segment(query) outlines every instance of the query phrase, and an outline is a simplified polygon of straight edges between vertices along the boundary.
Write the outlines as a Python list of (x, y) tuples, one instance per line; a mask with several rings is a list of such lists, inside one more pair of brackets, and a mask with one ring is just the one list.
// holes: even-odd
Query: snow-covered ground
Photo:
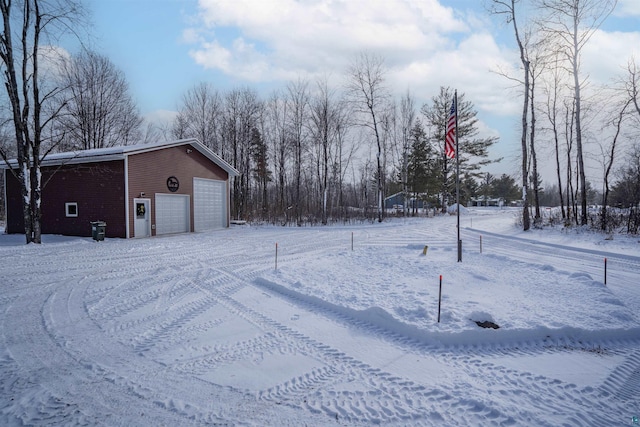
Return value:
[[(43, 245), (23, 245), (23, 236), (0, 235), (0, 425), (91, 425), (120, 426), (233, 425), (273, 426), (379, 425), (480, 425), (633, 425), (640, 412), (640, 238), (618, 235), (612, 241), (588, 232), (553, 230), (522, 232), (515, 227), (514, 211), (506, 209), (471, 209), (460, 218), (464, 260), (457, 262), (455, 216), (390, 220), (382, 224), (297, 228), (236, 226), (222, 231), (137, 240), (108, 239), (98, 243), (89, 239), (45, 236)], [(440, 324), (438, 320), (439, 277), (443, 277)], [(500, 329), (482, 328), (475, 322), (492, 322)], [(605, 257), (607, 261), (607, 285), (603, 284)]]

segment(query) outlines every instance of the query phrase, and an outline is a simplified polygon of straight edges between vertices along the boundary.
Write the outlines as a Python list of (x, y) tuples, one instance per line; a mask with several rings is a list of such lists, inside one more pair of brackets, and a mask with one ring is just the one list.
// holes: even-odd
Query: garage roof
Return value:
[[(50, 154), (41, 162), (41, 166), (54, 166), (58, 165), (88, 163), (116, 160), (121, 160), (130, 155), (159, 150), (184, 145), (190, 145), (206, 157), (226, 171), (231, 176), (239, 176), (239, 171), (232, 166), (198, 140), (196, 139), (183, 139), (181, 140), (126, 146), (103, 148)], [(9, 160), (8, 166), (5, 162), (0, 163), (0, 168), (5, 169), (18, 167), (17, 159)]]

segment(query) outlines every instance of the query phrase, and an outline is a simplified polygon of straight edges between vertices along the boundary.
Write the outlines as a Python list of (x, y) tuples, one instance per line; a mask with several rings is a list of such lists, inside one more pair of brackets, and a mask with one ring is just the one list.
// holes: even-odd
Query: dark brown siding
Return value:
[(6, 220), (5, 231), (12, 234), (17, 233), (24, 233), (24, 219), (22, 209), (22, 198), (20, 192), (20, 186), (18, 181), (10, 170), (6, 170)]
[[(91, 221), (102, 220), (107, 223), (106, 237), (125, 237), (124, 170), (124, 161), (107, 162), (78, 165), (68, 165), (60, 167), (42, 169), (44, 187), (42, 193), (42, 233), (91, 237)], [(11, 175), (11, 184), (8, 188), (7, 198), (9, 205), (7, 223), (7, 233), (24, 233), (24, 223), (19, 186), (16, 180), (9, 171), (6, 176)], [(77, 202), (78, 217), (66, 217), (65, 202)]]
[[(228, 173), (200, 153), (190, 145), (179, 146), (128, 156), (129, 186), (129, 211), (134, 212), (133, 199), (139, 197), (144, 192), (144, 198), (151, 198), (151, 221), (155, 226), (155, 193), (174, 194), (185, 194), (190, 195), (190, 227), (193, 232), (193, 177), (228, 181)], [(179, 182), (179, 189), (172, 193), (167, 186), (167, 179), (172, 176), (176, 177)], [(134, 230), (133, 215), (130, 214), (129, 223), (131, 237)], [(152, 227), (152, 234), (155, 235), (155, 227)]]

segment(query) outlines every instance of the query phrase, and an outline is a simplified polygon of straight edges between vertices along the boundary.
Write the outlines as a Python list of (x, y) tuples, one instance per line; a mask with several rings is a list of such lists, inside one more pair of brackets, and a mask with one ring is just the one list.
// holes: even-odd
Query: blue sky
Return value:
[[(298, 77), (314, 78), (330, 72), (330, 80), (339, 85), (347, 65), (359, 51), (368, 50), (384, 56), (389, 69), (388, 80), (390, 88), (399, 96), (409, 88), (421, 104), (434, 96), (441, 85), (455, 87), (476, 105), (484, 134), (501, 136), (501, 142), (492, 155), (512, 157), (518, 154), (517, 133), (519, 104), (517, 92), (509, 90), (507, 81), (492, 71), (498, 68), (517, 73), (518, 60), (510, 28), (485, 12), (482, 0), (349, 0), (343, 1), (238, 0), (86, 0), (92, 16), (93, 48), (111, 59), (125, 74), (142, 114), (150, 118), (167, 117), (177, 110), (182, 94), (199, 82), (208, 81), (222, 90), (248, 85), (265, 94)], [(594, 83), (604, 83), (615, 77), (633, 53), (640, 59), (640, 0), (620, 0), (616, 11), (592, 40), (593, 48), (585, 53), (584, 68)], [(508, 161), (494, 172), (515, 173), (518, 162)]]

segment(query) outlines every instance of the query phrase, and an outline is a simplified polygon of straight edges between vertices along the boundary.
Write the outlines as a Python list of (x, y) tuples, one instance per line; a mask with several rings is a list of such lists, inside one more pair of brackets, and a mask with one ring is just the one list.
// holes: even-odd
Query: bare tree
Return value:
[(625, 83), (625, 88), (627, 92), (629, 98), (635, 108), (638, 115), (637, 119), (640, 119), (640, 94), (639, 96), (640, 88), (640, 71), (636, 63), (635, 58), (631, 58), (628, 63), (627, 68), (628, 72), (627, 79)]
[(383, 148), (379, 125), (380, 120), (387, 105), (389, 95), (385, 83), (385, 69), (383, 59), (370, 53), (362, 53), (353, 61), (348, 70), (347, 93), (351, 100), (354, 111), (364, 118), (360, 124), (367, 127), (373, 132), (377, 149), (376, 157), (377, 161), (376, 177), (377, 183), (377, 213), (378, 221), (382, 222), (384, 214), (383, 205), (384, 192), (383, 181), (382, 155)]
[(516, 5), (520, 0), (492, 0), (493, 3), (492, 12), (498, 14), (506, 16), (507, 22), (512, 24), (517, 45), (519, 49), (520, 59), (523, 69), (524, 76), (523, 85), (523, 107), (521, 121), (522, 125), (521, 134), (522, 170), (522, 197), (523, 207), (522, 216), (523, 228), (525, 231), (530, 229), (530, 221), (528, 205), (528, 150), (527, 146), (528, 116), (530, 88), (529, 80), (530, 76), (530, 61), (527, 55), (524, 42), (520, 35), (520, 31), (517, 20)]
[(415, 120), (416, 111), (415, 102), (409, 91), (402, 98), (400, 104), (400, 144), (397, 144), (401, 151), (398, 156), (401, 160), (401, 177), (404, 199), (404, 206), (403, 204), (404, 215), (407, 216), (409, 207), (408, 204), (409, 200), (408, 187), (408, 162), (412, 144), (411, 135)]
[(337, 197), (336, 204), (340, 208), (342, 216), (346, 218), (345, 196), (344, 192), (346, 176), (348, 170), (359, 147), (349, 137), (352, 124), (348, 118), (350, 113), (343, 99), (338, 108), (338, 113), (336, 119), (336, 128), (335, 132), (336, 140), (336, 149), (334, 153), (332, 172), (332, 181), (336, 184), (338, 189), (335, 195)]
[(189, 89), (182, 99), (182, 105), (177, 116), (174, 121), (172, 132), (175, 137), (180, 139), (185, 138), (196, 138), (217, 154), (221, 154), (220, 133), (220, 121), (223, 105), (222, 97), (219, 93), (211, 84), (202, 82)]
[(143, 122), (140, 140), (141, 143), (144, 144), (161, 141), (166, 141), (170, 140), (174, 138), (173, 133), (173, 124), (169, 121), (155, 122), (147, 120)]
[[(60, 141), (60, 135), (47, 131), (65, 104), (58, 99), (63, 89), (58, 86), (47, 87), (46, 82), (41, 79), (43, 70), (40, 61), (47, 49), (45, 45), (49, 36), (59, 35), (73, 26), (74, 20), (79, 14), (79, 5), (72, 0), (23, 0), (17, 3), (10, 0), (0, 0), (0, 10), (2, 14), (3, 26), (0, 36), (0, 58), (3, 68), (3, 84), (9, 100), (15, 137), (18, 167), (10, 170), (21, 185), (26, 243), (41, 243), (41, 176), (40, 165), (47, 152), (41, 152), (44, 147), (51, 147)], [(2, 152), (3, 160), (8, 161), (6, 153)]]
[(601, 216), (601, 230), (606, 232), (608, 227), (608, 217), (607, 208), (610, 191), (610, 177), (614, 163), (618, 140), (621, 134), (622, 126), (628, 106), (633, 102), (631, 98), (626, 98), (621, 104), (617, 103), (609, 114), (610, 118), (606, 121), (605, 128), (609, 127), (613, 127), (613, 135), (609, 147), (608, 153), (603, 153), (604, 171), (603, 182), (604, 186)]
[(553, 136), (556, 168), (557, 183), (557, 187), (560, 203), (562, 218), (565, 219), (566, 215), (563, 192), (563, 188), (560, 161), (560, 141), (559, 104), (562, 88), (564, 86), (560, 69), (557, 65), (558, 57), (554, 57), (555, 66), (549, 67), (550, 75), (545, 86), (544, 91), (546, 95), (546, 100), (542, 111), (550, 126), (550, 130)]
[(575, 103), (575, 122), (576, 142), (581, 208), (580, 224), (586, 225), (588, 220), (587, 209), (587, 187), (584, 160), (582, 109), (582, 98), (581, 89), (585, 82), (581, 74), (580, 66), (583, 49), (595, 32), (615, 8), (618, 0), (537, 0), (546, 13), (546, 17), (541, 22), (545, 32), (557, 42), (559, 51), (563, 54), (569, 66), (569, 70), (573, 78), (573, 88)]
[(290, 139), (288, 136), (286, 123), (288, 103), (285, 95), (279, 91), (275, 91), (270, 97), (266, 104), (265, 119), (269, 131), (264, 135), (270, 142), (274, 162), (273, 166), (275, 170), (276, 201), (275, 205), (276, 215), (284, 215), (284, 224), (287, 223), (288, 210), (286, 194), (287, 172), (287, 166), (290, 159)]
[(576, 189), (574, 188), (572, 160), (572, 154), (574, 142), (575, 116), (575, 99), (565, 99), (564, 106), (565, 137), (567, 166), (566, 170), (567, 178), (567, 189), (566, 204), (568, 208), (568, 220), (572, 215), (575, 222), (578, 223), (576, 200)]
[(291, 141), (294, 154), (294, 191), (293, 202), (294, 214), (297, 224), (301, 226), (302, 216), (302, 183), (303, 161), (303, 154), (306, 149), (307, 139), (307, 133), (306, 131), (310, 98), (308, 86), (308, 81), (299, 79), (301, 80), (287, 84), (288, 107), (288, 121), (287, 126)]
[(310, 114), (310, 119), (311, 135), (313, 139), (316, 150), (316, 171), (318, 182), (321, 201), (321, 221), (326, 226), (328, 217), (329, 188), (330, 168), (333, 155), (332, 154), (338, 141), (337, 134), (340, 123), (340, 114), (338, 103), (335, 98), (335, 94), (329, 87), (327, 79), (324, 78), (317, 81), (317, 92), (311, 103)]
[(534, 226), (540, 227), (542, 222), (540, 207), (540, 183), (538, 167), (536, 132), (537, 119), (536, 115), (537, 109), (535, 102), (536, 96), (536, 84), (546, 67), (546, 59), (543, 51), (544, 47), (540, 43), (532, 45), (528, 50), (527, 55), (530, 59), (529, 64), (530, 77), (529, 75), (530, 97), (530, 130), (529, 134), (531, 183), (533, 188), (534, 208)]
[(224, 143), (221, 149), (221, 156), (229, 161), (240, 172), (239, 176), (234, 178), (232, 185), (233, 197), (232, 216), (237, 219), (246, 219), (251, 210), (249, 206), (252, 180), (251, 173), (251, 141), (256, 138), (255, 130), (260, 129), (260, 123), (263, 107), (256, 91), (248, 88), (234, 89), (226, 94), (225, 99), (222, 128), (222, 139)]
[(124, 75), (108, 58), (95, 52), (86, 50), (64, 62), (62, 72), (65, 86), (68, 92), (68, 100), (61, 116), (60, 125), (65, 134), (65, 149), (89, 149), (125, 145), (138, 142), (141, 136), (142, 119), (129, 92), (128, 84)]

